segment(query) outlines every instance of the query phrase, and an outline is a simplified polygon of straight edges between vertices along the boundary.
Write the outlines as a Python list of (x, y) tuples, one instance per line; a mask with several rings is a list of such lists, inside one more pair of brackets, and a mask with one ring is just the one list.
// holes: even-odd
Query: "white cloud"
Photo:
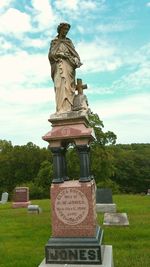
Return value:
[(81, 5), (82, 3), (82, 9), (90, 10), (94, 10), (96, 7), (96, 2), (94, 1), (89, 1), (85, 0), (87, 1), (82, 1)]
[(150, 7), (150, 2), (149, 2), (145, 4), (147, 5), (146, 6)]
[(145, 143), (145, 142), (149, 143), (150, 129), (149, 118), (150, 120), (150, 94), (139, 94), (130, 96), (123, 99), (123, 98), (116, 100), (108, 100), (107, 102), (101, 101), (95, 101), (93, 107), (91, 105), (91, 109), (93, 108), (94, 113), (98, 113), (104, 124), (105, 128), (104, 130), (107, 131), (109, 130), (114, 132), (117, 136), (117, 143)]
[(126, 22), (124, 23), (120, 21), (121, 22), (114, 23), (116, 22), (109, 24), (110, 23), (106, 24), (100, 24), (96, 26), (96, 31), (99, 32), (105, 33), (120, 32), (129, 30), (134, 27), (134, 23), (132, 22), (133, 23), (129, 22)]
[(12, 46), (11, 42), (7, 41), (5, 38), (0, 36), (0, 52), (6, 52), (6, 50), (8, 50), (12, 48)]
[(53, 11), (51, 4), (49, 0), (41, 0), (43, 1), (35, 0), (31, 0), (32, 5), (33, 9), (33, 20), (38, 23), (38, 30), (42, 30), (44, 28), (49, 28), (49, 29), (54, 25), (56, 20), (56, 16)]
[(52, 87), (46, 88), (37, 89), (37, 88), (24, 89), (21, 87), (17, 88), (13, 88), (12, 90), (7, 91), (4, 89), (1, 90), (1, 104), (7, 103), (5, 104), (10, 105), (24, 105), (24, 107), (31, 105), (31, 106), (33, 105), (42, 104), (48, 102), (54, 102), (55, 98), (54, 90)]
[(109, 46), (108, 43), (104, 42), (99, 42), (101, 41), (97, 40), (94, 42), (89, 43), (81, 42), (77, 44), (76, 49), (81, 57), (81, 61), (85, 64), (82, 66), (82, 70), (87, 72), (88, 71), (90, 70), (90, 72), (105, 71), (111, 71), (115, 70), (121, 66), (122, 64), (122, 62), (121, 57), (117, 51), (117, 50), (113, 45)]
[(13, 0), (0, 0), (0, 7), (1, 9), (7, 7), (9, 5), (10, 5), (11, 2), (13, 2)]
[(0, 139), (13, 140), (13, 144), (21, 144), (19, 145), (25, 144), (30, 141), (39, 145), (43, 146), (47, 146), (47, 143), (43, 141), (41, 137), (45, 134), (50, 130), (50, 125), (48, 121), (50, 114), (54, 113), (55, 109), (55, 103), (54, 99), (55, 97), (53, 88), (44, 88), (36, 89), (38, 88), (23, 89), (22, 87), (18, 88), (16, 87), (9, 91), (1, 90), (1, 112), (0, 122), (1, 128)]
[(56, 0), (55, 3), (55, 7), (56, 5), (57, 9), (64, 11), (69, 10), (71, 11), (72, 10), (76, 11), (78, 7), (79, 1), (80, 0), (71, 0), (73, 1), (67, 0), (62, 0), (64, 1), (60, 0)]
[(1, 74), (0, 84), (2, 87), (4, 86), (8, 88), (12, 88), (12, 86), (21, 83), (21, 84), (25, 83), (28, 87), (32, 84), (40, 84), (40, 82), (45, 82), (49, 80), (50, 80), (50, 68), (48, 60), (47, 55), (39, 54), (29, 54), (25, 52), (19, 51), (14, 54), (10, 55), (10, 54), (3, 56), (1, 56), (0, 64)]
[(30, 22), (30, 16), (25, 13), (19, 11), (19, 10), (13, 8), (9, 8), (2, 16), (1, 14), (0, 21), (0, 32), (4, 33), (8, 33), (8, 32), (13, 34), (22, 33), (30, 31), (31, 27)]
[[(56, 8), (59, 10), (61, 10), (61, 12), (69, 14), (68, 13), (71, 12), (76, 12), (76, 14), (81, 14), (81, 10), (85, 12), (90, 11), (88, 12), (95, 10), (95, 9), (99, 9), (99, 11), (104, 8), (105, 4), (105, 0), (100, 0), (99, 2), (94, 0), (62, 0), (56, 0), (55, 3)], [(70, 17), (72, 14), (70, 13)]]
[(146, 93), (144, 94), (140, 94), (134, 95), (124, 98), (118, 99), (120, 100), (115, 100), (107, 101), (107, 103), (100, 103), (100, 100), (98, 104), (96, 100), (95, 101), (94, 106), (97, 113), (101, 114), (102, 117), (107, 118), (114, 118), (133, 115), (140, 116), (138, 115), (149, 116), (150, 118), (150, 94)]
[(40, 48), (46, 48), (48, 44), (48, 40), (46, 38), (44, 39), (36, 38), (38, 39), (28, 38), (24, 38), (23, 46), (25, 47)]

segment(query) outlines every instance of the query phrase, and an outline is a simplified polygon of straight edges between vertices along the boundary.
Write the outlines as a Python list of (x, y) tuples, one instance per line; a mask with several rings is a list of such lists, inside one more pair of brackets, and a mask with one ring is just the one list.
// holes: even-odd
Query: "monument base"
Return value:
[(101, 203), (97, 203), (99, 204), (96, 204), (96, 212), (102, 212), (100, 213), (110, 212), (115, 213), (116, 211), (116, 204)]
[(102, 263), (100, 264), (94, 264), (94, 263), (89, 265), (88, 263), (86, 264), (87, 263), (77, 264), (72, 264), (72, 263), (66, 264), (62, 263), (64, 264), (60, 264), (58, 263), (59, 264), (50, 263), (46, 264), (45, 258), (38, 267), (81, 267), (85, 266), (96, 267), (114, 267), (113, 260), (113, 255), (112, 246), (108, 245), (103, 245), (101, 246), (103, 251), (102, 259)]
[(54, 238), (50, 238), (46, 246), (45, 247), (46, 263), (62, 263), (66, 264), (70, 263), (77, 264), (94, 264), (92, 263), (100, 264), (102, 263), (102, 259), (103, 251), (101, 248), (102, 241), (103, 235), (103, 230), (98, 226), (96, 231), (96, 235), (93, 237), (82, 237)]
[(27, 201), (29, 202), (13, 202), (12, 204), (12, 208), (24, 208), (29, 207), (27, 206), (31, 204), (31, 201)]

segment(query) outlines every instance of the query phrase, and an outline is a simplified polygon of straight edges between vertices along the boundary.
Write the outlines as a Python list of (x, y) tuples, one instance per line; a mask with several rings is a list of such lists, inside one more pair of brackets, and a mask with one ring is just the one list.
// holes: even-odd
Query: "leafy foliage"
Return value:
[[(91, 145), (90, 159), (91, 165), (91, 173), (94, 177), (98, 186), (111, 187), (114, 192), (134, 193), (145, 192), (150, 188), (150, 144), (115, 145), (116, 139), (116, 135), (112, 132), (109, 131), (105, 133), (103, 131), (103, 123), (97, 115), (92, 113), (90, 116), (90, 125), (95, 131), (96, 140)], [(0, 194), (6, 190), (11, 196), (11, 194), (15, 186), (25, 185), (30, 187), (30, 196), (34, 198), (43, 198), (49, 196), (49, 189), (53, 176), (53, 171), (52, 154), (47, 148), (41, 148), (30, 142), (22, 146), (13, 146), (10, 141), (0, 140)], [(67, 150), (66, 161), (67, 159), (68, 176), (72, 179), (78, 179), (80, 175), (80, 164), (77, 151), (72, 146)]]

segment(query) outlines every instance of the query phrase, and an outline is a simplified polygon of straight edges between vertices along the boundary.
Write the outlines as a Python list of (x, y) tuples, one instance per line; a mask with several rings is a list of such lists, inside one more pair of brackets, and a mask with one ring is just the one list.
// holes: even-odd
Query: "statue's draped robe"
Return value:
[[(63, 113), (69, 111), (71, 111), (73, 103), (73, 99), (75, 94), (75, 70), (78, 66), (80, 63), (80, 59), (78, 54), (75, 50), (74, 46), (69, 38), (61, 39), (60, 40), (57, 36), (54, 40), (52, 40), (48, 56), (50, 61), (51, 67), (51, 76), (54, 82), (55, 89), (56, 105), (56, 112), (59, 113)], [(57, 54), (61, 54), (60, 53), (64, 55), (65, 58), (58, 57)]]

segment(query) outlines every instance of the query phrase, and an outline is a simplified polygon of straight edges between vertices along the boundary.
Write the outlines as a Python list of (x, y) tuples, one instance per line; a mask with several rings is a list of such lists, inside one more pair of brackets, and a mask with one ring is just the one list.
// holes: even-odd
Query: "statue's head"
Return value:
[(57, 31), (59, 35), (61, 31), (64, 30), (66, 31), (66, 34), (68, 32), (71, 26), (70, 24), (63, 22), (59, 24), (57, 28)]

